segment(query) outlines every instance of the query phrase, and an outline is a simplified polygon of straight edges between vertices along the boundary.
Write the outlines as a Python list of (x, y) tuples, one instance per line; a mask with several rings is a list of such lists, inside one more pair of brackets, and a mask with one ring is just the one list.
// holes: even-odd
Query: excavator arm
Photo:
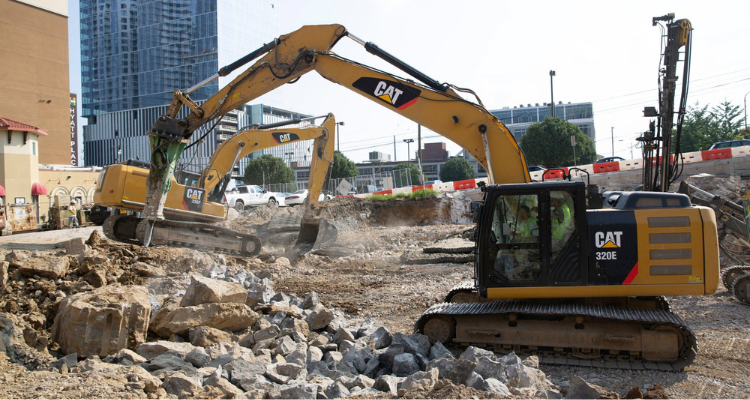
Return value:
[(315, 204), (322, 190), (322, 184), (332, 162), (335, 142), (335, 118), (333, 114), (328, 114), (320, 126), (311, 126), (300, 128), (275, 129), (267, 130), (268, 126), (245, 129), (221, 144), (213, 154), (200, 179), (200, 186), (209, 194), (209, 201), (220, 201), (226, 187), (230, 173), (238, 160), (254, 152), (297, 141), (314, 139), (308, 187), (309, 195), (314, 197), (308, 199), (308, 204)]
[[(214, 76), (185, 91), (176, 91), (167, 115), (160, 117), (151, 129), (152, 166), (147, 186), (148, 193), (144, 214), (147, 219), (161, 218), (164, 199), (177, 160), (195, 130), (219, 118), (229, 111), (298, 78), (314, 69), (325, 78), (350, 89), (401, 115), (426, 127), (457, 143), (476, 159), (487, 172), (491, 183), (522, 183), (530, 181), (524, 156), (508, 129), (479, 103), (473, 103), (458, 95), (456, 90), (471, 92), (435, 81), (369, 42), (365, 42), (351, 34), (341, 25), (306, 26), (271, 42), (221, 70)], [(380, 57), (423, 83), (421, 84), (337, 56), (329, 50), (345, 35), (363, 45), (367, 51)], [(224, 76), (259, 57), (257, 61), (199, 107), (189, 97), (190, 92), (219, 76)], [(193, 111), (185, 119), (175, 119), (184, 104)]]

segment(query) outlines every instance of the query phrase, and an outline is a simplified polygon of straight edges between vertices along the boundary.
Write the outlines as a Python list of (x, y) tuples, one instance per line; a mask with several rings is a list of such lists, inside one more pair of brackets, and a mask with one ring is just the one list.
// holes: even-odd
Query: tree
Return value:
[(475, 172), (471, 163), (464, 158), (453, 158), (449, 160), (441, 167), (440, 174), (440, 179), (444, 182), (458, 181), (475, 178)]
[(353, 162), (337, 150), (334, 153), (334, 161), (332, 167), (331, 178), (346, 178), (355, 177), (359, 175), (358, 170), (354, 162)]
[(418, 166), (412, 163), (404, 162), (394, 166), (392, 170), (394, 173), (394, 185), (397, 187), (401, 187), (409, 185), (421, 185), (419, 171)]
[(245, 170), (243, 180), (246, 184), (261, 185), (284, 183), (293, 183), (295, 180), (295, 171), (288, 167), (281, 158), (275, 157), (269, 154), (265, 154), (259, 158), (254, 159), (249, 162)]
[(739, 106), (735, 106), (726, 101), (717, 106), (713, 107), (709, 112), (708, 105), (701, 107), (699, 103), (689, 108), (684, 118), (680, 141), (680, 151), (684, 153), (709, 149), (712, 144), (717, 142), (744, 138), (747, 133), (743, 128), (744, 118), (740, 118), (743, 112)]
[(549, 167), (570, 166), (574, 165), (573, 150), (570, 137), (574, 135), (576, 140), (575, 153), (578, 164), (589, 164), (595, 162), (596, 154), (593, 142), (576, 125), (560, 119), (548, 117), (543, 122), (530, 125), (521, 140), (521, 147), (530, 165), (543, 165)]

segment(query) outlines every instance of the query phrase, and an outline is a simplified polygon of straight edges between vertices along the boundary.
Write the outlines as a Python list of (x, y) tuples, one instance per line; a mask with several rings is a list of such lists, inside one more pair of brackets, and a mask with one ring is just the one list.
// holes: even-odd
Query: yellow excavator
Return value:
[[(184, 92), (176, 91), (168, 113), (153, 125), (150, 137), (153, 152), (144, 216), (136, 232), (146, 245), (151, 239), (150, 231), (160, 223), (166, 184), (170, 182), (174, 163), (195, 129), (234, 108), (314, 70), (323, 77), (436, 132), (460, 145), (487, 171), (489, 184), (481, 188), (485, 199), (477, 214), (475, 278), (468, 289), (475, 294), (469, 303), (441, 303), (430, 308), (416, 321), (416, 330), (450, 346), (472, 344), (489, 347), (496, 351), (539, 355), (543, 362), (628, 368), (680, 370), (693, 361), (697, 351), (696, 337), (682, 320), (672, 312), (663, 296), (709, 295), (716, 290), (719, 279), (719, 258), (715, 215), (710, 208), (692, 205), (686, 196), (674, 193), (622, 192), (604, 199), (597, 188), (580, 181), (547, 182), (531, 183), (525, 158), (510, 131), (484, 107), (473, 91), (434, 80), (370, 42), (363, 41), (339, 25), (307, 26), (274, 40)], [(329, 49), (347, 37), (410, 76), (403, 78), (338, 56)], [(222, 76), (258, 58), (254, 63), (200, 107), (189, 98), (189, 93), (218, 76)], [(176, 118), (183, 104), (193, 110), (185, 119)], [(473, 94), (473, 101), (462, 97), (459, 93)]]
[[(314, 139), (308, 186), (308, 195), (302, 221), (307, 226), (320, 224), (315, 208), (318, 204), (318, 197), (332, 162), (335, 142), (335, 117), (328, 113), (320, 127), (313, 125), (300, 128), (276, 128), (282, 126), (322, 117), (305, 118), (252, 127), (241, 131), (224, 142), (216, 149), (196, 186), (180, 185), (172, 176), (166, 198), (164, 212), (166, 219), (154, 227), (152, 244), (172, 245), (253, 256), (261, 251), (261, 240), (254, 235), (244, 234), (211, 224), (226, 219), (226, 208), (221, 201), (230, 179), (232, 169), (238, 160), (256, 151), (299, 141)], [(149, 173), (146, 163), (131, 162), (111, 165), (102, 170), (97, 183), (94, 200), (98, 205), (137, 212), (143, 210), (146, 196), (146, 183)], [(132, 215), (118, 214), (107, 219), (103, 226), (104, 234), (111, 239), (126, 242), (139, 242), (135, 229), (140, 219)], [(326, 235), (324, 242), (329, 242), (336, 233), (335, 226), (326, 224), (324, 230), (316, 229), (308, 240), (313, 246), (319, 233)]]

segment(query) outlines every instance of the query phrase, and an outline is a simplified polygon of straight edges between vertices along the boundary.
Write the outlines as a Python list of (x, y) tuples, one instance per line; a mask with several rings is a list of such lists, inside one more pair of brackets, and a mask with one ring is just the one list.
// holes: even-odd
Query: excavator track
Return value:
[(731, 290), (735, 297), (741, 302), (746, 305), (750, 305), (750, 273), (736, 277), (731, 285)]
[(537, 355), (541, 363), (626, 369), (638, 369), (680, 371), (693, 362), (697, 354), (697, 342), (694, 334), (679, 317), (660, 306), (656, 309), (643, 309), (620, 306), (605, 306), (561, 299), (544, 303), (512, 300), (472, 303), (443, 303), (434, 305), (422, 314), (415, 324), (415, 330), (430, 337), (431, 342), (440, 341), (450, 347), (464, 347), (471, 345), (490, 348), (495, 352)]
[(138, 244), (143, 244), (147, 229), (151, 231), (151, 240), (150, 244), (190, 248), (203, 251), (216, 252), (246, 256), (254, 256), (260, 253), (262, 244), (260, 239), (254, 235), (241, 233), (225, 228), (216, 225), (194, 222), (163, 220), (148, 220), (126, 215), (117, 215), (107, 219), (103, 225), (103, 232), (107, 238), (125, 243)]
[(744, 265), (734, 265), (726, 268), (722, 270), (721, 275), (721, 280), (726, 289), (731, 291), (733, 286), (733, 282), (739, 277), (745, 275), (750, 274), (750, 266)]
[(483, 302), (487, 300), (480, 297), (476, 289), (475, 282), (472, 280), (468, 280), (459, 283), (449, 290), (444, 299), (444, 303), (462, 303)]
[[(459, 283), (452, 288), (449, 291), (444, 298), (444, 303), (469, 303), (495, 301), (497, 299), (488, 299), (480, 297), (473, 280), (468, 280)], [(625, 300), (634, 300), (642, 304), (640, 308), (643, 308), (643, 301), (649, 303), (653, 309), (656, 309), (671, 312), (671, 308), (669, 303), (664, 296), (658, 296), (654, 297), (635, 297)], [(630, 303), (624, 303), (627, 305), (635, 304), (631, 301)]]

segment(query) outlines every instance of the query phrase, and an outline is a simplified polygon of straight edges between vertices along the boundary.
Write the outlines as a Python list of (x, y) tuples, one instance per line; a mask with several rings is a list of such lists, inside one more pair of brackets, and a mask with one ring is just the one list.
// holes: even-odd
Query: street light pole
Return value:
[(550, 74), (551, 97), (551, 114), (552, 118), (555, 118), (555, 107), (554, 103), (553, 84), (553, 77), (557, 75), (556, 74), (554, 70), (550, 70), (549, 74)]
[(414, 139), (403, 139), (403, 142), (407, 143), (407, 162), (409, 165), (410, 167), (410, 143), (414, 142)]
[(750, 92), (749, 92), (745, 94), (744, 99), (744, 107), (745, 120), (744, 122), (746, 132), (747, 130), (747, 106), (746, 99), (748, 94), (750, 94)]
[(612, 155), (614, 158), (614, 138), (613, 133), (614, 127), (611, 127), (611, 131), (612, 147)]
[(339, 126), (342, 126), (346, 124), (342, 121), (340, 122), (336, 122), (336, 131), (337, 147), (337, 151), (341, 152), (340, 151), (340, 141)]
[(410, 154), (410, 143), (414, 142), (414, 139), (403, 139), (403, 142), (407, 143), (407, 162), (408, 166), (407, 175), (407, 179), (408, 185), (411, 185), (411, 175)]

